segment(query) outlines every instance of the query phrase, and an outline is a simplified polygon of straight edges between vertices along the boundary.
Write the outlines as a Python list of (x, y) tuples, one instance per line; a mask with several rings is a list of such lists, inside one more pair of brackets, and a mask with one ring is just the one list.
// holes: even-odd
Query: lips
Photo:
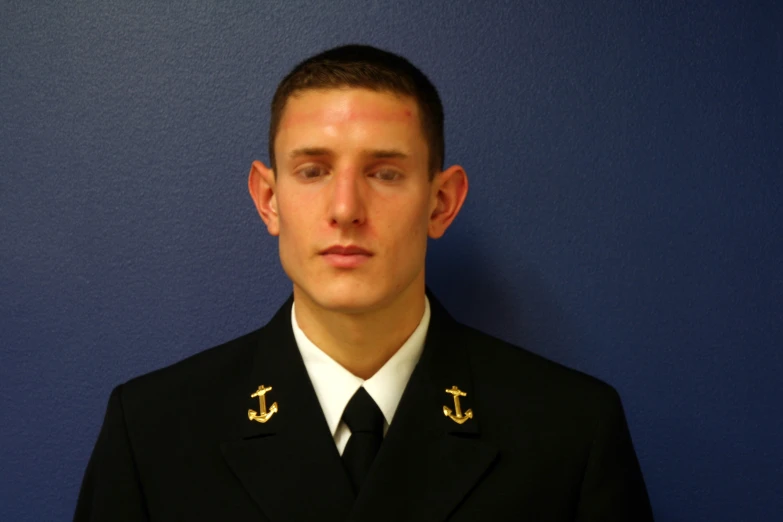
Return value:
[(357, 246), (352, 245), (344, 246), (336, 245), (331, 247), (320, 252), (323, 255), (333, 255), (352, 256), (356, 255), (363, 256), (368, 256), (373, 255), (369, 251)]
[(355, 245), (335, 245), (320, 252), (321, 256), (328, 264), (337, 269), (354, 269), (360, 267), (371, 258), (373, 254), (369, 251)]

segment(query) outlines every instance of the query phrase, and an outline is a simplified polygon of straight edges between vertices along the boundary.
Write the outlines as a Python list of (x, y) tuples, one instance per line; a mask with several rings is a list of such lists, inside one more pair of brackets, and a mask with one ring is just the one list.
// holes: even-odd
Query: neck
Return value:
[(418, 326), (424, 313), (424, 290), (423, 285), (418, 292), (410, 292), (410, 295), (403, 295), (387, 306), (369, 311), (357, 313), (337, 312), (320, 307), (295, 286), (294, 290), (295, 314), (298, 325), (309, 339), (320, 349), (353, 374), (363, 379), (369, 379), (397, 352)]

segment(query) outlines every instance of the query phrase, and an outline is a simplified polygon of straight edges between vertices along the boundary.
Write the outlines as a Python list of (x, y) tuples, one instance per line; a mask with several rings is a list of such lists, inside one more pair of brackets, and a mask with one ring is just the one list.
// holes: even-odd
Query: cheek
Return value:
[(414, 204), (403, 205), (398, 211), (398, 216), (406, 216), (403, 220), (409, 228), (409, 231), (414, 234), (425, 233), (429, 222), (429, 201), (424, 195), (420, 195)]
[(316, 206), (314, 198), (311, 194), (287, 191), (282, 195), (278, 196), (278, 213), (281, 226), (286, 226), (291, 231), (301, 228), (308, 218), (309, 214), (313, 213)]
[(428, 236), (428, 209), (425, 202), (419, 201), (413, 206), (408, 199), (407, 204), (398, 205), (391, 214), (392, 220), (387, 224), (389, 232), (395, 235), (396, 250), (400, 251), (407, 251), (416, 250), (421, 248), (422, 243), (425, 243)]
[(279, 244), (281, 251), (292, 252), (300, 251), (306, 248), (308, 233), (311, 227), (308, 223), (308, 212), (311, 208), (307, 205), (291, 205), (290, 202), (280, 201), (278, 205), (278, 216), (280, 232), (279, 240)]

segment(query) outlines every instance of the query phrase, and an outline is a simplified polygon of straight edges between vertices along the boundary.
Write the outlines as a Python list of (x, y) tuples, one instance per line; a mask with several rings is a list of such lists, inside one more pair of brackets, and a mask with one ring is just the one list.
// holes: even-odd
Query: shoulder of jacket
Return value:
[(465, 325), (461, 325), (460, 338), (467, 348), (474, 377), (484, 387), (510, 397), (520, 393), (528, 397), (534, 396), (572, 403), (614, 402), (619, 399), (616, 390), (610, 385), (600, 379), (546, 358), (527, 349), (510, 343)]
[(234, 378), (241, 369), (250, 363), (255, 352), (261, 344), (263, 327), (232, 340), (194, 354), (173, 364), (136, 377), (117, 387), (125, 401), (159, 401), (168, 395), (196, 392), (200, 389), (211, 389), (223, 382)]

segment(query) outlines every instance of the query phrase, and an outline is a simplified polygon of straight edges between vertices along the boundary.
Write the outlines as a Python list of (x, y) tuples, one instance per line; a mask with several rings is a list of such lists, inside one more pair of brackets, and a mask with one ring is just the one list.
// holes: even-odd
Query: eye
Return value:
[(317, 165), (307, 165), (300, 168), (296, 171), (296, 176), (297, 176), (305, 180), (313, 180), (321, 177), (327, 174), (326, 169), (321, 166)]
[(372, 173), (371, 176), (376, 178), (382, 181), (392, 182), (393, 181), (397, 181), (403, 176), (399, 171), (391, 169), (381, 169)]

